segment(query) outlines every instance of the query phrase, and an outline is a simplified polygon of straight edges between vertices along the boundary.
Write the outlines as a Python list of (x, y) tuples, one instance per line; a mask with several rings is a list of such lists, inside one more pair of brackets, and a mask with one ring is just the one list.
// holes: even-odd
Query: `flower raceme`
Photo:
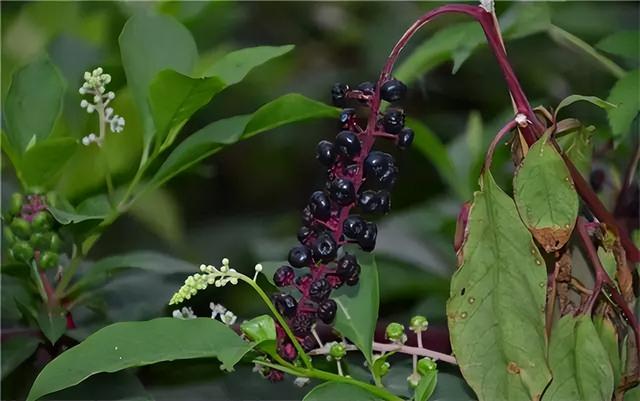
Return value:
[(108, 123), (111, 133), (119, 133), (124, 130), (125, 122), (124, 118), (114, 113), (114, 109), (106, 106), (115, 99), (115, 93), (112, 91), (106, 91), (106, 87), (111, 81), (111, 75), (104, 73), (102, 68), (98, 67), (91, 72), (84, 72), (84, 79), (85, 81), (79, 90), (79, 94), (91, 96), (91, 101), (83, 99), (79, 105), (90, 114), (96, 111), (99, 118), (99, 134), (91, 133), (81, 139), (83, 145), (88, 146), (95, 142), (99, 146), (103, 145), (107, 133), (106, 126)]

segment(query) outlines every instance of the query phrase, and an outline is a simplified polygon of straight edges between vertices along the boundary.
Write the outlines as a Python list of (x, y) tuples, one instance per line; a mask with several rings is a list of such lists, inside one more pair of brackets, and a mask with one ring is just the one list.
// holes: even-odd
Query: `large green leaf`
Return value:
[(593, 147), (591, 139), (596, 129), (593, 126), (581, 126), (576, 132), (557, 138), (565, 155), (567, 155), (581, 174), (586, 177), (590, 174), (592, 166), (591, 165)]
[(616, 107), (616, 105), (603, 100), (595, 96), (589, 96), (573, 94), (565, 98), (560, 102), (556, 108), (555, 113), (555, 117), (559, 114), (560, 110), (573, 104), (577, 102), (588, 102), (603, 109), (607, 110)]
[(452, 278), (447, 313), (452, 348), (467, 383), (474, 389), (480, 401), (509, 400), (538, 400), (551, 377), (546, 364), (546, 344), (544, 328), (544, 316), (546, 293), (546, 270), (544, 261), (531, 237), (530, 233), (521, 221), (513, 200), (498, 187), (490, 173), (486, 171), (482, 177), (481, 191), (475, 194), (468, 221), (466, 238), (461, 251), (462, 263)]
[(568, 240), (573, 230), (578, 213), (579, 201), (572, 179), (564, 161), (550, 140), (550, 132), (546, 132), (530, 149), (518, 168), (514, 177), (514, 196), (518, 211), (524, 222), (536, 239), (548, 253), (560, 249)]
[(16, 168), (18, 173), (25, 185), (32, 186), (48, 187), (61, 172), (63, 168), (77, 149), (79, 145), (75, 139), (67, 137), (61, 138), (52, 138), (35, 144), (26, 151)]
[(119, 37), (119, 42), (122, 62), (126, 75), (128, 84), (132, 91), (135, 102), (142, 118), (144, 129), (144, 142), (147, 146), (152, 140), (155, 129), (148, 99), (150, 85), (158, 73), (163, 70), (171, 69), (183, 74), (191, 74), (198, 56), (196, 44), (190, 32), (174, 18), (164, 15), (140, 14), (134, 16), (127, 21)]
[(603, 346), (607, 353), (613, 375), (613, 381), (614, 385), (620, 384), (621, 373), (625, 368), (623, 359), (620, 354), (618, 336), (616, 328), (611, 321), (601, 316), (595, 316), (593, 322), (593, 324)]
[(53, 344), (55, 344), (59, 338), (63, 335), (66, 330), (66, 320), (63, 309), (48, 310), (42, 309), (37, 316), (37, 323), (45, 337)]
[(37, 348), (40, 341), (37, 337), (24, 336), (22, 337), (14, 337), (2, 342), (1, 365), (1, 378), (3, 379), (17, 367), (30, 357)]
[(616, 82), (609, 95), (607, 101), (618, 106), (608, 110), (609, 123), (615, 138), (620, 139), (629, 133), (631, 124), (636, 117), (640, 109), (640, 96), (637, 95), (640, 93), (640, 70), (635, 70), (628, 73)]
[(206, 70), (206, 76), (214, 76), (218, 78), (227, 85), (232, 85), (243, 80), (248, 73), (254, 68), (272, 59), (285, 54), (293, 50), (294, 45), (285, 45), (281, 46), (263, 46), (246, 48), (231, 52), (222, 57)]
[(351, 287), (344, 287), (334, 293), (333, 298), (338, 306), (334, 323), (334, 328), (358, 347), (371, 366), (373, 360), (372, 348), (378, 314), (379, 302), (379, 284), (377, 266), (374, 259), (367, 255), (360, 255), (359, 260), (361, 271), (359, 285)]
[(170, 145), (185, 122), (199, 109), (210, 101), (214, 95), (223, 89), (225, 85), (218, 77), (193, 78), (172, 70), (162, 70), (150, 84), (149, 102), (156, 130), (156, 145), (165, 147)]
[(415, 390), (414, 401), (426, 401), (430, 398), (434, 391), (437, 385), (438, 374), (437, 370), (429, 372), (421, 378)]
[(24, 152), (32, 140), (39, 141), (47, 137), (51, 132), (61, 109), (64, 91), (64, 83), (57, 70), (51, 62), (45, 60), (32, 63), (18, 70), (14, 75), (6, 99), (4, 109), (4, 117), (6, 125), (6, 134), (14, 149), (19, 153)]
[(553, 376), (553, 380), (544, 394), (542, 401), (563, 401), (570, 400), (595, 401), (610, 400), (614, 391), (613, 374), (607, 353), (589, 316), (574, 317), (570, 315), (566, 315), (556, 323), (551, 334), (549, 349), (549, 361)]
[(640, 55), (640, 32), (636, 30), (634, 31), (622, 31), (616, 32), (600, 40), (595, 46), (599, 49), (611, 54), (629, 59), (638, 62)]
[(377, 397), (365, 390), (354, 385), (344, 383), (328, 382), (315, 387), (304, 397), (303, 401), (366, 401), (378, 401)]
[(297, 94), (287, 94), (264, 105), (253, 114), (241, 115), (216, 121), (208, 125), (191, 135), (176, 147), (156, 173), (150, 183), (150, 187), (157, 187), (179, 173), (221, 149), (225, 146), (250, 137), (262, 132), (290, 123), (302, 121), (314, 118), (333, 118), (339, 115), (339, 110)]
[(93, 375), (104, 372), (115, 372), (132, 367), (141, 366), (172, 360), (215, 357), (222, 362), (222, 367), (229, 370), (249, 351), (253, 348), (253, 344), (245, 342), (232, 330), (218, 321), (208, 318), (188, 319), (160, 318), (148, 321), (117, 323), (104, 328), (90, 336), (83, 342), (63, 353), (47, 365), (37, 377), (28, 396), (27, 401), (34, 401), (49, 393), (73, 386)]

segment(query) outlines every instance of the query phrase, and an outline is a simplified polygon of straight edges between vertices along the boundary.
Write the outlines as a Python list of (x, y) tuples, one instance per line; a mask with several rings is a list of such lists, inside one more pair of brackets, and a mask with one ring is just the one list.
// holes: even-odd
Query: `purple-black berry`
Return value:
[(318, 317), (326, 324), (332, 323), (336, 315), (337, 305), (335, 301), (331, 299), (328, 299), (320, 304), (318, 307)]
[(333, 85), (331, 92), (333, 104), (338, 107), (344, 107), (346, 104), (346, 95), (350, 88), (347, 84), (337, 83)]
[(350, 131), (344, 131), (340, 132), (336, 137), (335, 146), (339, 154), (347, 158), (352, 159), (360, 154), (361, 150), (361, 145), (360, 141), (355, 133)]
[(405, 127), (399, 132), (397, 140), (397, 145), (399, 149), (404, 150), (408, 149), (411, 145), (413, 143), (414, 137), (414, 132), (411, 128)]
[(377, 235), (377, 226), (373, 223), (367, 223), (367, 226), (361, 237), (358, 241), (359, 246), (360, 245), (361, 249), (367, 252), (371, 252), (375, 248)]
[(309, 290), (309, 295), (312, 300), (317, 302), (321, 302), (327, 299), (332, 289), (330, 283), (326, 279), (322, 278), (311, 283)]
[(316, 148), (316, 158), (325, 166), (329, 167), (335, 162), (336, 156), (334, 145), (330, 142), (326, 140), (321, 140), (318, 144)]
[(339, 119), (341, 126), (347, 125), (350, 121), (356, 117), (355, 109), (351, 108), (345, 108), (341, 113)]
[(292, 284), (295, 278), (295, 274), (292, 268), (285, 265), (278, 268), (275, 272), (273, 278), (274, 284), (279, 287), (283, 287), (288, 286)]
[(274, 304), (276, 308), (280, 314), (287, 317), (291, 317), (295, 315), (297, 306), (297, 301), (293, 296), (284, 294), (275, 295)]
[(343, 234), (348, 238), (352, 239), (356, 239), (360, 238), (366, 227), (365, 221), (359, 216), (355, 215), (351, 215), (344, 221), (343, 226)]
[(290, 250), (288, 257), (289, 264), (294, 267), (299, 268), (311, 265), (312, 259), (312, 254), (310, 250), (305, 246), (296, 246)]
[(369, 81), (367, 81), (360, 83), (357, 87), (357, 89), (367, 95), (373, 95), (375, 91), (375, 84)]
[(386, 101), (391, 102), (399, 101), (405, 96), (407, 89), (406, 85), (400, 81), (396, 79), (390, 79), (383, 84), (380, 89), (380, 93), (382, 98)]
[(376, 179), (379, 183), (385, 187), (392, 187), (395, 183), (397, 171), (393, 157), (385, 152), (377, 151), (372, 151), (366, 158), (364, 167), (365, 173), (368, 178)]
[(400, 109), (391, 108), (387, 110), (384, 114), (381, 122), (383, 127), (386, 132), (392, 134), (396, 134), (400, 132), (404, 126), (405, 118), (404, 112)]
[(305, 352), (308, 352), (318, 347), (318, 345), (317, 341), (311, 334), (300, 339), (299, 340), (300, 343), (302, 347)]
[(314, 233), (314, 230), (310, 228), (307, 226), (304, 226), (300, 227), (297, 233), (297, 238), (300, 242), (304, 244)]
[(330, 193), (331, 199), (337, 203), (342, 206), (346, 206), (352, 204), (355, 200), (355, 189), (352, 182), (350, 180), (342, 178), (337, 178), (331, 182), (330, 187)]
[(322, 191), (315, 191), (311, 196), (309, 200), (310, 211), (314, 218), (319, 219), (317, 220), (325, 221), (329, 219), (331, 215), (331, 204), (329, 199), (326, 194)]
[(277, 349), (278, 354), (285, 360), (289, 362), (293, 362), (297, 357), (297, 352), (295, 348), (292, 343), (288, 342), (281, 344)]
[(358, 204), (361, 210), (366, 213), (387, 213), (390, 209), (390, 199), (389, 192), (384, 190), (378, 191), (367, 190), (362, 192), (359, 196), (359, 200)]
[(338, 247), (335, 241), (330, 233), (324, 232), (319, 235), (313, 245), (313, 256), (315, 260), (318, 260), (326, 263), (332, 260), (336, 257)]
[(299, 313), (292, 318), (289, 323), (292, 331), (296, 336), (301, 337), (308, 335), (310, 332), (311, 328), (315, 321), (315, 317), (316, 316), (304, 313)]
[(360, 270), (360, 267), (355, 256), (351, 254), (345, 254), (342, 258), (338, 260), (336, 268), (336, 273), (345, 279), (359, 274)]

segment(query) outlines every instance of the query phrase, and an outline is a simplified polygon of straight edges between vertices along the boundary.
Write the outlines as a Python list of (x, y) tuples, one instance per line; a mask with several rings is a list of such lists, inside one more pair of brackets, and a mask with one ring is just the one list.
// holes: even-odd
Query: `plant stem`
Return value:
[(483, 170), (487, 172), (491, 170), (490, 169), (494, 153), (497, 146), (506, 134), (510, 133), (514, 129), (518, 126), (516, 120), (511, 120), (498, 132), (490, 144), (485, 159)]
[[(457, 365), (456, 359), (451, 355), (446, 354), (424, 348), (407, 346), (405, 345), (400, 346), (395, 344), (389, 344), (374, 342), (373, 345), (373, 350), (380, 352), (396, 352), (405, 354), (429, 357), (435, 360), (439, 360), (453, 365)], [(316, 349), (310, 352), (309, 355), (325, 355), (329, 353), (329, 347), (326, 346)], [(359, 351), (356, 346), (349, 344), (345, 344), (345, 349), (348, 351)]]

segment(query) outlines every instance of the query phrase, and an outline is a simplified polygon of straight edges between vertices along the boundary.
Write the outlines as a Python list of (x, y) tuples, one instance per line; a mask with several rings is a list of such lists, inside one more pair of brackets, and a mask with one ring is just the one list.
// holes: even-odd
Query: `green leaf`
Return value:
[(637, 93), (640, 93), (640, 70), (634, 70), (618, 80), (611, 90), (607, 101), (616, 105), (619, 107), (608, 110), (608, 117), (614, 138), (620, 140), (629, 133), (631, 124), (636, 117), (640, 108), (640, 98)]
[(597, 251), (598, 257), (604, 269), (611, 280), (615, 282), (616, 276), (617, 264), (614, 253), (605, 249), (601, 247)]
[(66, 332), (66, 320), (63, 309), (57, 310), (49, 311), (42, 309), (37, 316), (37, 321), (38, 325), (45, 336), (53, 344)]
[(183, 273), (192, 273), (196, 267), (194, 264), (156, 252), (150, 251), (138, 251), (125, 254), (112, 256), (102, 259), (91, 266), (88, 270), (71, 288), (68, 292), (75, 292), (88, 289), (106, 281), (122, 270), (131, 269), (138, 269), (150, 272), (162, 274)]
[(636, 386), (626, 391), (624, 395), (624, 401), (640, 401), (640, 386)]
[(101, 220), (105, 218), (106, 214), (99, 213), (97, 214), (86, 214), (78, 212), (71, 210), (64, 210), (49, 206), (48, 205), (47, 209), (59, 223), (64, 225), (71, 224), (79, 223), (84, 221), (93, 220)]
[(2, 342), (1, 365), (1, 378), (3, 379), (32, 355), (37, 348), (40, 342), (38, 338), (29, 336), (22, 336), (20, 337), (14, 337)]
[(500, 22), (503, 32), (503, 37), (508, 40), (513, 40), (521, 38), (545, 31), (549, 28), (551, 20), (550, 12), (548, 4), (543, 2), (528, 2), (526, 3), (516, 3), (500, 16)]
[(580, 101), (585, 101), (597, 106), (603, 109), (608, 110), (616, 107), (616, 105), (603, 100), (599, 98), (594, 96), (574, 95), (570, 95), (561, 101), (558, 105), (553, 116), (557, 117), (561, 109)]
[(551, 377), (546, 364), (545, 318), (546, 286), (547, 275), (544, 261), (531, 237), (529, 232), (520, 219), (513, 200), (497, 186), (489, 171), (482, 176), (481, 191), (475, 193), (468, 220), (467, 233), (461, 252), (462, 263), (452, 277), (447, 312), (452, 348), (466, 381), (474, 390), (480, 401), (507, 400), (538, 400)]
[(242, 81), (249, 72), (254, 68), (274, 58), (278, 57), (287, 53), (294, 49), (295, 45), (285, 45), (281, 46), (263, 46), (246, 48), (231, 52), (225, 55), (215, 62), (211, 67), (206, 70), (205, 76), (214, 76), (218, 78), (228, 86)]
[(240, 327), (243, 333), (252, 341), (259, 343), (266, 341), (276, 341), (276, 332), (275, 323), (272, 317), (267, 315), (262, 315), (247, 321), (241, 323)]
[(438, 372), (439, 371), (435, 370), (430, 372), (426, 375), (422, 376), (415, 390), (414, 401), (425, 401), (429, 399), (433, 393), (436, 387), (438, 379)]
[(162, 70), (150, 84), (149, 102), (156, 130), (156, 146), (164, 148), (170, 145), (185, 122), (199, 109), (208, 103), (214, 95), (224, 88), (225, 84), (218, 77), (192, 78), (172, 70)]
[(589, 175), (591, 171), (591, 164), (593, 147), (592, 144), (591, 139), (596, 129), (592, 126), (581, 126), (577, 131), (569, 135), (563, 136), (557, 139), (563, 150), (563, 153), (568, 156), (580, 173), (585, 177)]
[(102, 373), (94, 375), (79, 384), (75, 386), (46, 396), (43, 400), (63, 400), (67, 401), (74, 400), (107, 400), (130, 401), (154, 401), (154, 398), (146, 392), (143, 385), (133, 372), (123, 371), (112, 373)]
[(181, 24), (173, 18), (165, 15), (154, 15), (140, 14), (132, 17), (127, 21), (120, 35), (119, 42), (122, 62), (126, 75), (128, 84), (132, 91), (135, 102), (142, 118), (144, 129), (144, 143), (146, 147), (152, 141), (155, 129), (148, 99), (150, 85), (158, 73), (163, 70), (171, 69), (183, 74), (190, 74), (194, 67), (198, 56), (196, 44), (190, 32)]
[(563, 401), (567, 400), (598, 401), (611, 399), (614, 390), (613, 375), (608, 356), (599, 338), (590, 316), (580, 316), (576, 318), (571, 315), (566, 315), (557, 322), (552, 330), (549, 347), (549, 363), (554, 376), (541, 401)]
[(370, 366), (373, 364), (372, 348), (378, 314), (379, 302), (379, 287), (377, 267), (374, 258), (366, 255), (362, 255), (358, 257), (361, 268), (360, 280), (358, 286), (344, 287), (334, 292), (333, 298), (338, 306), (334, 323), (334, 328), (359, 348)]
[(171, 178), (226, 146), (260, 133), (283, 125), (315, 118), (336, 118), (339, 114), (339, 110), (297, 94), (287, 94), (264, 105), (253, 114), (235, 116), (213, 122), (190, 136), (177, 146), (158, 170), (149, 185), (151, 188), (159, 186)]
[(593, 322), (596, 332), (597, 332), (601, 342), (607, 353), (610, 364), (613, 374), (613, 382), (616, 386), (620, 381), (622, 372), (625, 368), (619, 350), (619, 343), (616, 329), (611, 321), (601, 316), (595, 316)]
[(228, 327), (214, 319), (202, 318), (184, 320), (171, 318), (161, 318), (148, 321), (117, 323), (106, 327), (89, 336), (85, 341), (63, 353), (48, 364), (37, 377), (28, 396), (27, 401), (34, 401), (45, 395), (77, 384), (95, 374), (105, 372), (116, 372), (128, 368), (181, 359), (206, 358), (215, 357), (222, 362), (222, 368), (230, 370), (248, 352), (252, 349), (253, 345), (244, 341)]
[(333, 382), (327, 382), (315, 387), (304, 397), (303, 401), (366, 401), (378, 401), (378, 398), (362, 388), (350, 384)]
[(78, 148), (79, 144), (75, 139), (67, 137), (61, 138), (52, 138), (41, 142), (37, 142), (25, 152), (17, 167), (18, 173), (25, 184), (29, 186), (50, 187), (53, 181), (61, 172), (63, 168)]
[(564, 161), (561, 156), (550, 141), (549, 131), (530, 148), (515, 174), (514, 179), (514, 197), (520, 216), (535, 238), (548, 253), (560, 249), (568, 240), (573, 230), (578, 213), (579, 201), (572, 179)]
[(45, 139), (51, 132), (61, 110), (64, 91), (64, 83), (58, 71), (50, 61), (45, 60), (32, 63), (18, 70), (14, 75), (5, 101), (4, 114), (7, 137), (19, 154), (27, 149), (29, 143), (35, 138), (36, 142)]
[(640, 32), (636, 30), (634, 31), (622, 31), (616, 32), (604, 38), (594, 46), (599, 49), (611, 54), (632, 60), (637, 62), (640, 57)]

